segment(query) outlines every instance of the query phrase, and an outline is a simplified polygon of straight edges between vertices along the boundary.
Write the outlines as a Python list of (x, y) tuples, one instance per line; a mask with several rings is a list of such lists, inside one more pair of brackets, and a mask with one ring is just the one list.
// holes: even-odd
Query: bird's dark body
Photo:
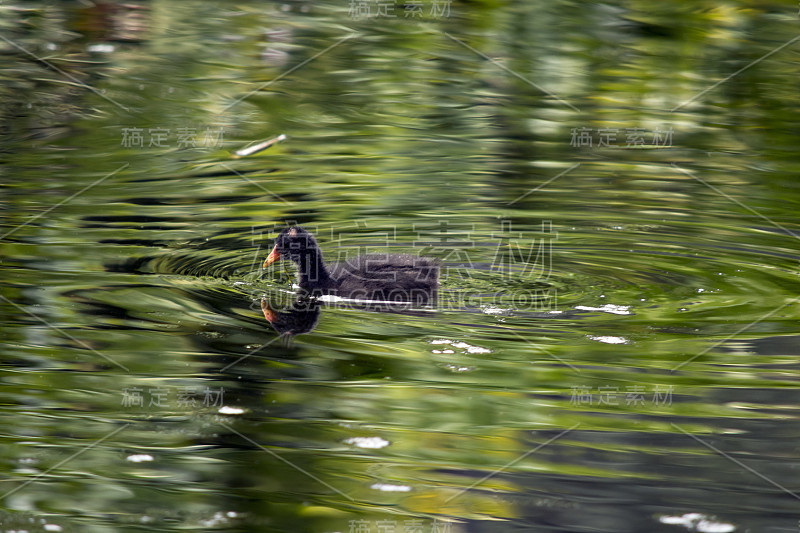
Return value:
[(363, 255), (328, 266), (324, 264), (322, 253), (313, 236), (301, 227), (291, 227), (278, 234), (274, 248), (264, 266), (282, 258), (290, 259), (297, 264), (300, 276), (299, 284), (302, 290), (313, 296), (326, 295), (335, 295), (343, 298), (400, 302), (426, 303), (435, 299), (438, 287), (439, 266), (435, 260), (408, 254), (375, 254)]
[(438, 285), (439, 266), (432, 259), (406, 254), (390, 255), (373, 254), (359, 256), (349, 260), (331, 265), (329, 273), (333, 282), (328, 289), (328, 293), (347, 298), (389, 301), (408, 301), (423, 302), (435, 295), (435, 290)]

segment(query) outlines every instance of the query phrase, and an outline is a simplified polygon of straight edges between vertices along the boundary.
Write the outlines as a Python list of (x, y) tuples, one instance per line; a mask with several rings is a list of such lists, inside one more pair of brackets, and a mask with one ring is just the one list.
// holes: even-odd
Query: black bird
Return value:
[(438, 287), (439, 265), (434, 259), (407, 254), (392, 255), (384, 254), (363, 255), (347, 261), (328, 266), (324, 263), (321, 250), (312, 234), (298, 226), (285, 229), (277, 236), (275, 246), (263, 264), (265, 268), (279, 259), (290, 259), (298, 265), (300, 278), (299, 285), (302, 290), (313, 296), (328, 294), (345, 298), (401, 302), (426, 303), (435, 299)]

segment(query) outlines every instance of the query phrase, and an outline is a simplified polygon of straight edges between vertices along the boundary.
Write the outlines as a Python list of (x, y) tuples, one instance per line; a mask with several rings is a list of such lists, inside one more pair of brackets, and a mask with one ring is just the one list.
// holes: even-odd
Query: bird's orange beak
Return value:
[(265, 268), (280, 259), (280, 255), (278, 251), (277, 252), (277, 247), (276, 245), (268, 256), (263, 264), (263, 268)]

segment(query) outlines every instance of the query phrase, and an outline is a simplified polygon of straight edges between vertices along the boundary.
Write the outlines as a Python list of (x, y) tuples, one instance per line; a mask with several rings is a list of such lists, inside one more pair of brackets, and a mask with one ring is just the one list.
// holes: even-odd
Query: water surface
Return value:
[[(800, 513), (798, 469), (798, 190), (794, 133), (797, 129), (797, 7), (788, 3), (629, 2), (612, 4), (456, 2), (393, 4), (393, 19), (375, 3), (214, 3), (163, 1), (99, 7), (41, 2), (1, 5), (3, 222), (0, 228), (3, 390), (2, 519), (6, 531), (107, 531), (211, 529), (245, 531), (609, 531), (795, 531)], [(278, 229), (298, 223), (314, 232), (330, 261), (365, 253), (409, 253), (437, 257), (443, 265), (440, 301), (430, 308), (385, 313), (343, 302), (323, 303), (307, 332), (290, 339), (271, 328), (261, 310), (262, 299), (281, 312), (292, 304), (292, 265), (260, 270)], [(236, 151), (284, 133), (288, 138), (264, 151), (238, 158)]]

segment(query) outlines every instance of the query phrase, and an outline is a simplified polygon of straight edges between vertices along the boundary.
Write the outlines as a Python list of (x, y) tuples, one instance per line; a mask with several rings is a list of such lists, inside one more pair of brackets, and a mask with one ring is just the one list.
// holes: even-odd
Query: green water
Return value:
[[(92, 6), (89, 2), (0, 2), (0, 174), (0, 324), (2, 335), (0, 523), (4, 531), (135, 531), (485, 532), (796, 531), (800, 513), (799, 339), (798, 168), (800, 22), (793, 2), (424, 2), (403, 4), (368, 2), (220, 2), (160, 1)], [(289, 309), (294, 268), (283, 263), (260, 271), (278, 229), (297, 222), (314, 231), (328, 260), (364, 253), (409, 253), (437, 257), (442, 265), (440, 300), (430, 308), (387, 313), (342, 302), (324, 303), (303, 335), (282, 337), (264, 320), (262, 298), (281, 313)], [(238, 158), (236, 151), (282, 134), (288, 138), (264, 151)]]

